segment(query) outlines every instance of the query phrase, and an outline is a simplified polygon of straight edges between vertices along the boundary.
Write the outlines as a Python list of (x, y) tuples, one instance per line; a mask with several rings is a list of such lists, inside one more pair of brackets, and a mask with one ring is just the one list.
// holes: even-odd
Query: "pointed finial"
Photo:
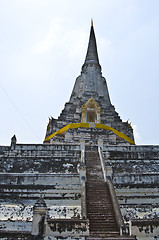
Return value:
[(93, 19), (91, 19), (91, 27), (93, 27)]
[(82, 67), (82, 71), (84, 71), (85, 66), (87, 69), (87, 66), (90, 62), (91, 64), (93, 63), (97, 64), (95, 65), (98, 66), (98, 70), (102, 71), (101, 70), (101, 67), (99, 63), (98, 54), (97, 50), (96, 41), (94, 29), (93, 24), (93, 19), (91, 19), (91, 23), (90, 34), (89, 41), (88, 45), (87, 52), (84, 64)]

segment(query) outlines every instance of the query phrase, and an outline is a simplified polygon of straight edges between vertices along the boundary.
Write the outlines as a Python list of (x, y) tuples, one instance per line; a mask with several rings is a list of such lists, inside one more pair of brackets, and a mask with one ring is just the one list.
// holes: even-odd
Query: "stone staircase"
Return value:
[(128, 240), (135, 239), (135, 238), (127, 236), (121, 237), (119, 234), (119, 232), (116, 221), (110, 194), (107, 184), (104, 181), (101, 165), (101, 163), (99, 157), (98, 151), (86, 151), (85, 159), (86, 159), (86, 173), (87, 177), (86, 190), (87, 217), (88, 217), (90, 225), (90, 237), (86, 238), (91, 240), (96, 239), (121, 239), (125, 240), (130, 239)]

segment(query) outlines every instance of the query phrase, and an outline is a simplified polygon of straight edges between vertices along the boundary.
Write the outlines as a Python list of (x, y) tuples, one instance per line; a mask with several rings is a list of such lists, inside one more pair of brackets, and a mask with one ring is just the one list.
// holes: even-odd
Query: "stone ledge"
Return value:
[(148, 225), (159, 226), (159, 218), (155, 218), (153, 219), (137, 219), (131, 220), (132, 227), (133, 226), (147, 226)]
[(47, 220), (46, 229), (46, 236), (83, 236), (89, 236), (89, 220), (87, 219), (49, 219)]

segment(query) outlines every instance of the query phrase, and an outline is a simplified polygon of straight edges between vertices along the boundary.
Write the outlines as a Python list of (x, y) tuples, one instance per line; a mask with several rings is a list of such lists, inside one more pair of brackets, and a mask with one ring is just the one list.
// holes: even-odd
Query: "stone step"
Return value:
[(117, 231), (92, 231), (91, 230), (90, 235), (94, 236), (92, 235), (97, 235), (100, 236), (98, 235), (103, 236), (113, 236), (111, 237), (115, 236), (119, 236), (119, 232)]
[(87, 208), (87, 212), (92, 213), (96, 213), (97, 215), (98, 211), (100, 213), (106, 214), (105, 213), (109, 215), (110, 212), (110, 214), (114, 213), (113, 209), (108, 208), (104, 207), (106, 208), (98, 208), (94, 207), (94, 209), (89, 207)]
[(115, 230), (109, 231), (111, 233), (109, 234), (108, 235), (106, 230), (102, 230), (104, 231), (96, 231), (90, 232), (90, 236), (99, 237), (108, 237), (109, 236), (113, 237), (117, 236), (115, 237), (119, 236), (119, 233), (115, 234), (113, 234), (113, 231)]
[(87, 180), (87, 185), (89, 185), (89, 187), (88, 191), (99, 191), (99, 190), (103, 191), (101, 190), (106, 191), (104, 190), (108, 191), (104, 188), (106, 187), (98, 186), (95, 185), (91, 183), (93, 182), (89, 183)]
[(102, 203), (103, 203), (103, 205), (108, 202), (108, 204), (111, 204), (110, 196), (108, 195), (103, 195), (99, 196), (99, 193), (97, 198), (94, 194), (93, 197), (91, 194), (87, 194), (87, 203), (90, 199), (92, 204), (94, 200), (95, 202), (95, 204)]
[(105, 216), (99, 215), (93, 215), (95, 214), (91, 215), (93, 214), (88, 214), (88, 216), (90, 219), (90, 221), (98, 221), (100, 219), (106, 222), (107, 222), (107, 220), (111, 221), (116, 222), (112, 216), (108, 216), (108, 218), (105, 218)]
[(101, 194), (99, 193), (98, 195), (89, 193), (86, 194), (89, 201), (90, 199), (92, 203), (94, 200), (98, 200), (95, 202), (99, 202), (100, 200), (100, 198), (102, 202), (107, 201), (105, 202), (109, 201), (110, 203), (111, 199), (109, 194)]
[(128, 237), (130, 236), (126, 237), (122, 236), (117, 235), (119, 236), (113, 236), (113, 238), (110, 234), (110, 236), (106, 236), (106, 235), (102, 237), (92, 237), (94, 236), (90, 237), (92, 236), (85, 238), (88, 240), (134, 240), (137, 238), (133, 237)]
[[(106, 194), (106, 195), (110, 196), (110, 193), (108, 192), (109, 191), (104, 188), (103, 189), (101, 188), (99, 189), (93, 186), (90, 186), (90, 188), (87, 192), (87, 196), (88, 194), (95, 195), (97, 193), (101, 194), (102, 196)], [(98, 197), (98, 195), (95, 196)]]
[[(91, 211), (87, 210), (89, 216), (95, 217), (99, 216), (99, 219), (101, 215), (101, 217), (105, 217), (105, 219), (112, 217), (113, 219), (114, 217), (113, 213), (115, 212), (112, 211), (108, 213), (107, 212), (107, 211), (104, 212), (100, 210), (101, 211), (96, 212), (98, 211)], [(106, 215), (107, 213), (107, 217)]]
[[(98, 175), (94, 173), (93, 175), (93, 173), (89, 175), (87, 173), (86, 177), (87, 175), (87, 181), (92, 181), (96, 182), (96, 185), (100, 185), (99, 184), (99, 183), (103, 184), (104, 183), (103, 180), (103, 176), (102, 175), (100, 176), (96, 176)], [(97, 183), (96, 179), (97, 180), (98, 178), (98, 184)]]
[(96, 209), (101, 210), (99, 209), (103, 210), (105, 209), (108, 210), (112, 210), (113, 212), (113, 207), (111, 203), (109, 203), (101, 202), (103, 203), (97, 202), (93, 203), (92, 203), (86, 208), (90, 210)]
[[(107, 207), (108, 205), (108, 207), (113, 206), (111, 202), (107, 203), (109, 202), (106, 202), (106, 200), (101, 200), (103, 201), (100, 200), (95, 202), (90, 202), (89, 206), (91, 207), (91, 208), (96, 206), (100, 208), (105, 207), (103, 206)], [(87, 203), (89, 203), (88, 200)], [(92, 201), (92, 198), (91, 199)]]
[(103, 224), (98, 225), (100, 224), (94, 225), (97, 223), (91, 223), (90, 221), (90, 226), (94, 232), (96, 230), (102, 230), (100, 229), (104, 230), (102, 229), (106, 230), (104, 231), (109, 230), (110, 232), (110, 229), (115, 231), (116, 229), (116, 225), (114, 225), (115, 223), (114, 222), (110, 223), (110, 226), (109, 223), (105, 224), (107, 223)]
[(106, 203), (111, 204), (112, 204), (111, 199), (109, 195), (105, 196), (104, 194), (104, 196), (102, 195), (101, 194), (102, 198), (98, 198), (101, 196), (96, 197), (94, 196), (92, 197), (91, 195), (87, 194), (86, 193), (87, 198), (87, 202), (90, 201), (92, 201), (89, 203), (94, 204), (92, 203), (99, 204), (103, 205), (101, 204), (105, 205)]
[(92, 213), (88, 213), (88, 215), (92, 220), (92, 218), (101, 220), (105, 220), (110, 219), (108, 220), (114, 219), (114, 215), (113, 217), (112, 214), (107, 215), (107, 218), (104, 213), (103, 216), (101, 212), (101, 214), (99, 213), (94, 213), (90, 212)]
[(108, 215), (107, 219), (106, 217), (105, 219), (105, 215), (103, 215), (97, 214), (99, 215), (95, 214), (97, 215), (91, 213), (89, 215), (88, 213), (89, 220), (92, 221), (99, 221), (100, 219), (106, 222), (109, 221), (111, 221), (116, 222), (116, 220), (111, 216), (113, 215)]
[(89, 185), (89, 190), (87, 191), (96, 191), (97, 190), (98, 191), (100, 190), (103, 191), (101, 190), (105, 191), (105, 187), (100, 186), (102, 187), (98, 186), (93, 185), (95, 184), (89, 183), (87, 180), (87, 185)]
[(106, 184), (103, 184), (104, 180), (102, 180), (102, 182), (98, 184), (96, 183), (99, 182), (99, 179), (94, 180), (94, 183), (91, 179), (91, 181), (88, 179), (86, 183), (87, 183), (87, 186), (88, 184), (90, 188), (88, 189), (93, 190), (98, 190), (96, 191), (101, 190), (109, 191), (108, 190), (106, 187)]
[[(98, 223), (94, 221), (93, 222), (90, 220), (91, 227), (92, 226), (96, 224), (96, 226), (108, 226), (108, 223), (114, 224), (116, 222), (114, 220), (110, 220), (106, 222), (100, 222)], [(116, 225), (115, 226), (116, 228)]]
[(106, 212), (108, 215), (109, 210), (112, 215), (113, 209), (110, 209), (111, 205), (110, 207), (108, 206), (109, 207), (103, 206), (104, 207), (99, 207), (95, 205), (94, 204), (94, 208), (92, 208), (92, 206), (87, 207), (87, 211), (90, 212), (97, 212), (101, 211), (102, 212)]
[[(98, 201), (93, 203), (92, 201), (88, 207), (90, 209), (96, 208), (99, 209), (103, 209), (104, 208), (109, 209), (113, 209), (113, 207), (112, 203), (106, 203), (105, 201), (99, 202)], [(87, 203), (88, 205), (88, 200)]]
[(99, 196), (106, 197), (103, 199), (105, 199), (109, 198), (110, 200), (110, 195), (108, 191), (105, 191), (103, 188), (103, 192), (101, 191), (100, 193), (97, 189), (97, 192), (96, 189), (92, 189), (88, 190), (86, 194), (88, 195), (86, 196), (91, 196), (89, 197), (93, 196), (97, 198), (101, 197)]
[(113, 207), (111, 203), (109, 203), (101, 202), (103, 203), (97, 202), (93, 203), (92, 203), (86, 208), (89, 209), (95, 209), (93, 208), (98, 209), (105, 209), (103, 208), (107, 209), (111, 209), (110, 210), (112, 209), (113, 211)]
[(100, 190), (101, 190), (99, 193), (99, 189), (95, 189), (97, 188), (93, 189), (91, 186), (90, 188), (86, 193), (87, 196), (90, 197), (92, 196), (96, 198), (97, 198), (101, 197), (99, 196), (106, 197), (101, 199), (112, 199), (110, 198), (110, 194), (107, 190), (106, 192), (103, 188), (103, 192), (101, 188)]
[(90, 219), (90, 223), (91, 222), (99, 221), (101, 224), (102, 221), (99, 220), (103, 220), (103, 224), (104, 223), (107, 223), (108, 221), (112, 222), (116, 222), (112, 217), (108, 217), (108, 219), (102, 218), (102, 216), (94, 216), (90, 215), (92, 216), (89, 215)]
[(90, 228), (91, 227), (93, 231), (99, 231), (97, 232), (106, 231), (110, 231), (111, 229), (111, 232), (116, 231), (116, 226), (112, 227), (114, 226), (110, 226), (109, 228), (109, 225), (106, 225), (95, 227), (95, 225), (90, 224)]
[(105, 224), (100, 224), (94, 225), (97, 223), (92, 224), (94, 223), (90, 223), (90, 227), (95, 231), (95, 230), (99, 230), (97, 231), (101, 230), (101, 229), (106, 231), (107, 229), (110, 230), (111, 229), (112, 230), (116, 230), (116, 226), (114, 226), (114, 222), (113, 224), (112, 222), (110, 227), (109, 223)]
[[(106, 223), (110, 220), (111, 222), (112, 220), (115, 221), (114, 217), (113, 219), (112, 216), (108, 216), (108, 218), (104, 218), (101, 216), (97, 217), (98, 216), (91, 216), (93, 215), (89, 216), (92, 218), (89, 220), (92, 222), (94, 222), (98, 220), (98, 223)], [(93, 218), (91, 217), (95, 217), (96, 218)]]
[(92, 228), (94, 232), (98, 232), (96, 231), (101, 232), (105, 231), (103, 232), (109, 231), (114, 232), (112, 231), (116, 231), (116, 227), (111, 226), (113, 227), (109, 227), (109, 225), (106, 225), (101, 227), (97, 226), (99, 227), (95, 227), (95, 225), (90, 225), (90, 228)]
[[(94, 228), (94, 226), (90, 226), (90, 228), (93, 228), (93, 233), (90, 231), (91, 234), (89, 235), (99, 235), (104, 234), (105, 235), (107, 231), (111, 232), (112, 234), (115, 230), (116, 232), (116, 228), (109, 228), (108, 226), (101, 228)], [(110, 235), (113, 236), (113, 234)], [(119, 231), (118, 234), (119, 236)]]
[[(90, 236), (103, 236), (101, 237), (105, 236), (108, 236), (107, 231), (108, 230), (103, 230), (99, 231), (96, 231), (90, 232)], [(111, 232), (111, 230), (109, 230), (110, 234), (111, 237), (115, 236), (119, 236), (119, 232), (118, 234), (113, 234), (113, 231), (115, 231), (113, 228)]]
[[(98, 191), (100, 193), (104, 192), (103, 191), (104, 188), (104, 191), (108, 192), (108, 189), (107, 189), (105, 184), (104, 184), (102, 189), (97, 187), (99, 186), (97, 184), (96, 188), (97, 186), (96, 191)], [(93, 190), (88, 190), (91, 191), (93, 192)], [(88, 182), (88, 181), (87, 180), (87, 182)]]
[(93, 192), (93, 191), (97, 191), (101, 192), (104, 191), (108, 193), (109, 193), (109, 191), (104, 184), (102, 187), (102, 184), (97, 185), (97, 183), (96, 185), (97, 179), (93, 184), (92, 180), (91, 182), (87, 181), (86, 183), (89, 187), (88, 191)]
[[(102, 170), (101, 167), (97, 167), (92, 169), (92, 168), (87, 167), (87, 175), (90, 176), (93, 174), (97, 175), (97, 176), (100, 176), (103, 177), (103, 175), (102, 175)], [(99, 173), (97, 174), (97, 173)], [(100, 174), (98, 175), (98, 174)]]
[(98, 221), (98, 219), (96, 219), (96, 222), (92, 222), (91, 220), (93, 219), (90, 219), (90, 226), (94, 226), (93, 230), (94, 229), (96, 225), (97, 227), (101, 226), (104, 226), (114, 228), (116, 229), (117, 225), (116, 227), (116, 223), (113, 219), (107, 222), (101, 223), (103, 222), (97, 223)]
[(99, 211), (100, 214), (103, 213), (103, 215), (108, 214), (108, 216), (113, 214), (111, 213), (114, 213), (114, 210), (109, 207), (109, 208), (104, 207), (106, 208), (97, 208), (97, 210), (95, 205), (94, 208), (94, 209), (89, 207), (87, 208), (87, 212), (90, 213), (92, 213), (97, 214)]
[(110, 203), (110, 197), (111, 196), (107, 194), (103, 194), (99, 195), (101, 194), (96, 195), (94, 194), (88, 194), (90, 193), (86, 194), (89, 200), (89, 197), (92, 201), (93, 203), (93, 200), (98, 200), (99, 202), (100, 198), (102, 202), (107, 201), (109, 200)]

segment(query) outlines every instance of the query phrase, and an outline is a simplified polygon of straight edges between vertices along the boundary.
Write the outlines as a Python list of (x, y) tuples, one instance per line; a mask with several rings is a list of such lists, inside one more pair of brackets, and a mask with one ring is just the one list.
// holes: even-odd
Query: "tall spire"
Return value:
[(93, 19), (91, 19), (91, 27), (93, 27)]
[(86, 65), (87, 67), (87, 64), (93, 63), (101, 69), (101, 67), (99, 63), (98, 53), (97, 48), (95, 34), (93, 25), (93, 21), (91, 18), (91, 27), (89, 40), (87, 52), (84, 64), (82, 68), (83, 70)]

